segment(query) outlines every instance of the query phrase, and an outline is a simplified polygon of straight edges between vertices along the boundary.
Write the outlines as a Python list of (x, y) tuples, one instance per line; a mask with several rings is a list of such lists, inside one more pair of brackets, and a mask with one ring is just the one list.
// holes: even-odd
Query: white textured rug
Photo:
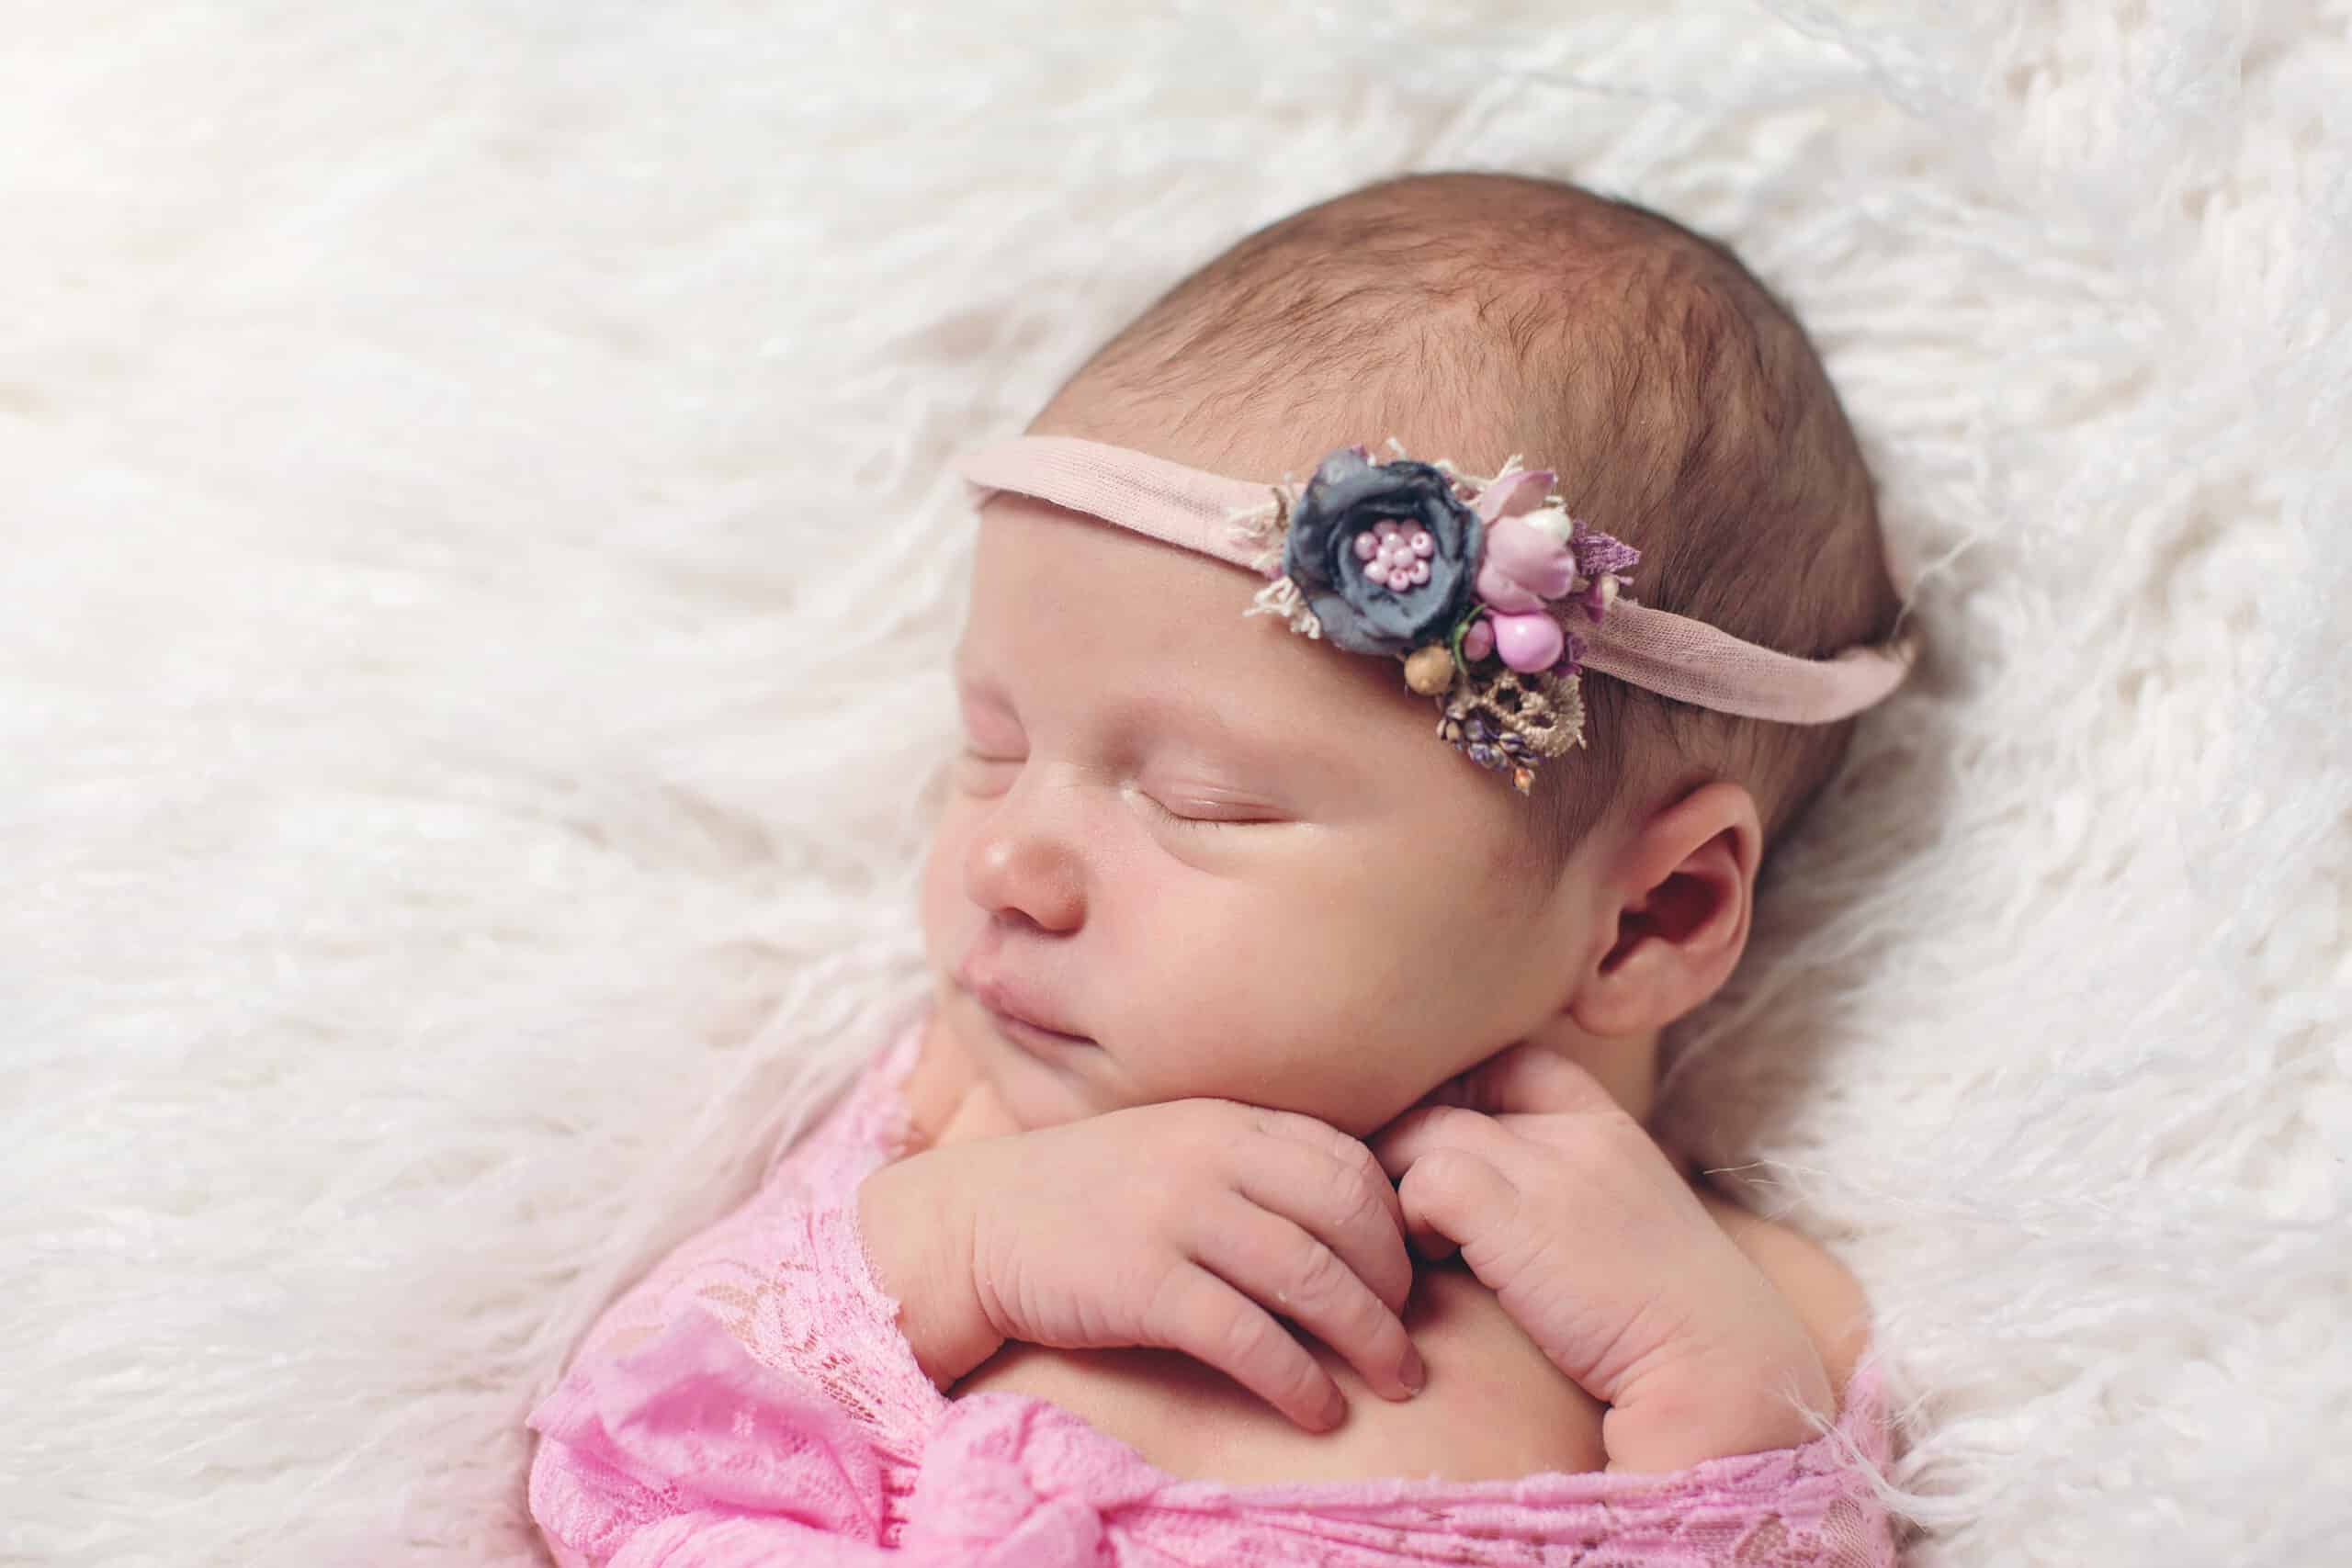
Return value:
[(1293, 208), (1404, 168), (1498, 167), (1577, 177), (1724, 235), (1812, 322), (1875, 460), (1935, 651), (1918, 683), (1871, 722), (1847, 783), (1781, 864), (1741, 983), (1687, 1033), (1680, 1114), (1862, 1276), (1915, 1425), (1900, 1481), (1925, 1530), (1912, 1564), (2303, 1564), (2339, 1560), (2352, 1531), (2352, 685), (2343, 657), (2352, 582), (2352, 57), (2346, 4), (1293, 6), (585, 4), (584, 0), (185, 6), (7, 6), (0, 99), (0, 1561), (11, 1564), (530, 1563), (521, 1419), (607, 1294), (747, 1187), (806, 1098), (897, 1011), (917, 970), (907, 898), (967, 538), (941, 464), (960, 444), (1013, 430), (1086, 348), (1200, 258)]

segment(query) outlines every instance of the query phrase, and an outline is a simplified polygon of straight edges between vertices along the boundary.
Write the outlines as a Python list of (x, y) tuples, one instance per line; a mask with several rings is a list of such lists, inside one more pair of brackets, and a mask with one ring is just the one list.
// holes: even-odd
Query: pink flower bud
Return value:
[(1519, 517), (1504, 517), (1488, 526), (1484, 556), (1475, 584), (1479, 597), (1498, 611), (1522, 615), (1539, 610), (1544, 602), (1566, 595), (1576, 579), (1576, 560), (1568, 547), (1548, 537)]
[(1490, 617), (1481, 616), (1471, 625), (1463, 638), (1462, 652), (1465, 662), (1476, 662), (1488, 657), (1494, 650), (1495, 636)]

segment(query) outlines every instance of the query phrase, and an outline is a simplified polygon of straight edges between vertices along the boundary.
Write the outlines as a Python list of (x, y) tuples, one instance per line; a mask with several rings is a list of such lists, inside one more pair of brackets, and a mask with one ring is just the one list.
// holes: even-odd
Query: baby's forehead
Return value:
[(966, 623), (955, 657), (960, 681), (1028, 708), (1038, 720), (1092, 725), (1148, 721), (1153, 714), (1193, 716), (1192, 734), (1223, 733), (1240, 750), (1296, 755), (1326, 769), (1394, 766), (1388, 749), (1409, 745), (1413, 773), (1435, 753), (1451, 756), (1430, 739), (1427, 704), (1402, 692), (1390, 661), (1344, 657), (1327, 645), (1293, 636), (1277, 617), (1249, 615), (1257, 584), (1249, 572), (1051, 503), (1000, 492), (982, 509)]
[(1328, 688), (1339, 674), (1320, 660), (1302, 660), (1261, 618), (1247, 615), (1256, 588), (1250, 573), (1077, 511), (1019, 494), (999, 491), (981, 510), (961, 661), (1008, 658), (1067, 671), (1073, 682), (1192, 685), (1231, 694), (1269, 683)]

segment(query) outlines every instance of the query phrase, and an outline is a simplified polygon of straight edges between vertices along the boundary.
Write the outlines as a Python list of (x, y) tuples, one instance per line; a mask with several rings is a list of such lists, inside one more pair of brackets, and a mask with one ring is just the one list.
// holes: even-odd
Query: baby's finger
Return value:
[(1414, 1164), (1398, 1187), (1409, 1226), (1417, 1235), (1430, 1231), (1457, 1244), (1468, 1244), (1475, 1227), (1508, 1224), (1521, 1204), (1521, 1191), (1498, 1168), (1479, 1156), (1456, 1148), (1439, 1149)]
[(1490, 1115), (1567, 1113), (1614, 1109), (1616, 1101), (1592, 1073), (1555, 1051), (1522, 1043), (1497, 1055), (1462, 1077), (1459, 1104)]
[(1381, 1168), (1393, 1180), (1401, 1180), (1418, 1161), (1442, 1149), (1468, 1150), (1481, 1155), (1498, 1164), (1508, 1164), (1515, 1136), (1488, 1115), (1454, 1106), (1430, 1104), (1407, 1113), (1375, 1136), (1369, 1148)]
[(1323, 1154), (1363, 1180), (1363, 1190), (1375, 1198), (1386, 1210), (1393, 1225), (1401, 1231), (1403, 1221), (1391, 1184), (1383, 1179), (1367, 1145), (1362, 1141), (1314, 1118), (1296, 1113), (1261, 1110), (1258, 1125), (1265, 1132), (1303, 1145)]
[[(1517, 1212), (1518, 1189), (1509, 1180), (1517, 1139), (1489, 1117), (1454, 1106), (1430, 1106), (1403, 1117), (1375, 1140), (1374, 1149), (1384, 1168), (1397, 1179), (1412, 1250), (1431, 1261), (1442, 1260), (1473, 1239), (1469, 1228), (1476, 1224), (1491, 1231)], [(1451, 1201), (1451, 1183), (1463, 1179), (1462, 1170), (1489, 1172), (1502, 1186), (1481, 1188), (1490, 1196), (1509, 1198), (1508, 1203), (1486, 1208)]]
[(1394, 1401), (1410, 1397), (1426, 1380), (1422, 1364), (1398, 1316), (1331, 1250), (1294, 1222), (1236, 1197), (1205, 1214), (1195, 1259), (1260, 1303), (1300, 1324), (1357, 1369), (1374, 1391)]
[(1412, 1265), (1404, 1245), (1404, 1214), (1392, 1184), (1365, 1145), (1327, 1128), (1339, 1144), (1336, 1155), (1327, 1143), (1279, 1136), (1256, 1141), (1240, 1154), (1234, 1174), (1235, 1190), (1260, 1208), (1293, 1222), (1330, 1249), (1392, 1313), (1401, 1311), (1411, 1286)]
[(1189, 1262), (1169, 1275), (1145, 1314), (1143, 1330), (1147, 1343), (1177, 1350), (1227, 1374), (1308, 1432), (1329, 1432), (1345, 1416), (1345, 1400), (1336, 1382), (1302, 1345), (1266, 1312), (1221, 1278)]

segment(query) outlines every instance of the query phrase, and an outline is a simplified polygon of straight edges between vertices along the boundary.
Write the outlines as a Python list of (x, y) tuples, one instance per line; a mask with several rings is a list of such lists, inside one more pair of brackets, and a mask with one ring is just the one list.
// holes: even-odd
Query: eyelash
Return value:
[(1193, 817), (1176, 812), (1148, 792), (1139, 790), (1158, 814), (1172, 823), (1188, 829), (1235, 829), (1274, 825), (1284, 819), (1278, 817)]
[(1227, 819), (1188, 817), (1174, 811), (1147, 791), (1138, 792), (1149, 803), (1159, 816), (1180, 828), (1190, 830), (1240, 826), (1245, 824)]
[[(1137, 788), (1133, 792), (1144, 800), (1157, 817), (1182, 829), (1196, 830), (1261, 825), (1257, 819), (1194, 817), (1177, 812), (1148, 791)], [(989, 756), (967, 748), (961, 753), (961, 760), (967, 768), (1019, 767), (1024, 759)], [(983, 792), (968, 776), (962, 782), (968, 792), (976, 794), (1001, 792)]]

